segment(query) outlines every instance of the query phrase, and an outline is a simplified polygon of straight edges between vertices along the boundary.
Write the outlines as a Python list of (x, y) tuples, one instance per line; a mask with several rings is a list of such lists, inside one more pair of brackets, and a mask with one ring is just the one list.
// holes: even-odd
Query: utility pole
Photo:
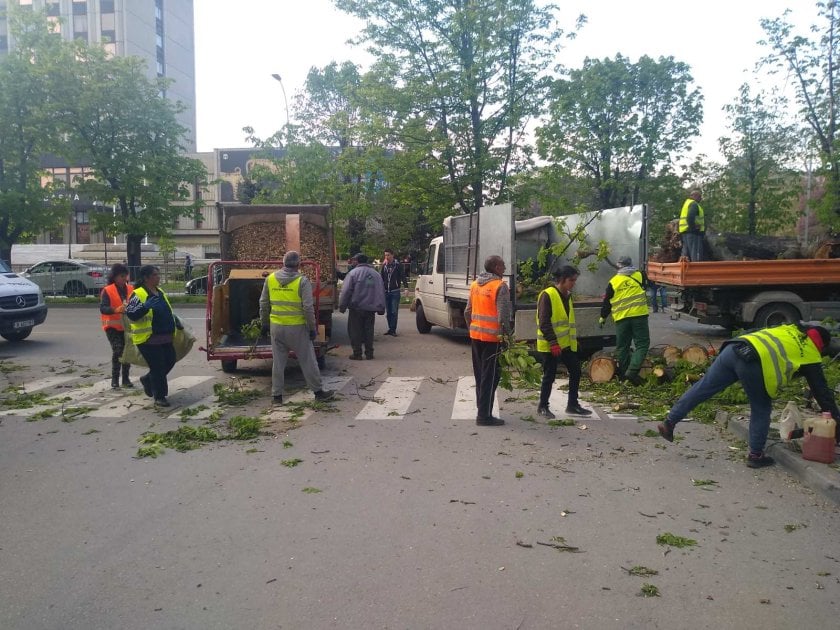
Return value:
[(271, 76), (280, 83), (284, 101), (286, 120), (286, 128), (288, 133), (289, 121), (290, 123), (288, 104), (285, 89), (280, 75), (274, 72)]

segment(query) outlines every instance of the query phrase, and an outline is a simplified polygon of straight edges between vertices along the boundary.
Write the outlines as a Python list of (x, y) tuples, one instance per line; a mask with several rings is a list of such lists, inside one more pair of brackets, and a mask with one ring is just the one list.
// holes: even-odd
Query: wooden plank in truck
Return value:
[(794, 285), (840, 284), (840, 259), (793, 259), (789, 260), (720, 261), (694, 262), (683, 260), (676, 263), (664, 263), (648, 262), (647, 275), (650, 281), (676, 287), (702, 287)]

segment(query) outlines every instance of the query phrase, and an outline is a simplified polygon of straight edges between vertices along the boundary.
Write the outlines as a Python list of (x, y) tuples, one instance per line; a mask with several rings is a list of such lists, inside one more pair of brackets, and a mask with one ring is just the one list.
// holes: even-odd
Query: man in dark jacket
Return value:
[[(720, 353), (701, 379), (696, 383), (675, 403), (658, 429), (661, 436), (668, 441), (674, 441), (674, 427), (689, 414), (691, 410), (736, 382), (740, 382), (750, 402), (749, 451), (746, 463), (751, 469), (772, 465), (775, 461), (763, 452), (769, 430), (773, 399), (795, 374), (805, 378), (821, 410), (830, 412), (834, 420), (840, 420), (840, 414), (833, 393), (827, 384), (822, 367), (822, 355), (827, 353), (831, 339), (829, 332), (821, 326), (789, 324), (754, 331), (724, 342)], [(840, 442), (840, 428), (835, 439)]]
[(375, 314), (385, 314), (385, 294), (382, 279), (373, 266), (369, 264), (366, 255), (360, 253), (353, 256), (357, 266), (350, 270), (344, 280), (339, 300), (339, 312), (344, 313), (349, 307), (348, 326), (348, 333), (353, 351), (349, 358), (353, 360), (361, 360), (363, 345), (366, 359), (374, 359), (373, 338)]
[(386, 314), (388, 326), (388, 330), (385, 334), (391, 336), (397, 336), (396, 330), (401, 296), (403, 288), (407, 288), (407, 284), (402, 267), (394, 258), (393, 250), (389, 249), (384, 249), (384, 261), (380, 272), (384, 286), (386, 305)]

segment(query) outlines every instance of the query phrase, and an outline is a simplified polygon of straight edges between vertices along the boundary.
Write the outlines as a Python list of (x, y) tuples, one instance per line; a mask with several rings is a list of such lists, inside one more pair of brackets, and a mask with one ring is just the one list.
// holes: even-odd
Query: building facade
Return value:
[(45, 11), (63, 37), (68, 40), (81, 38), (91, 43), (101, 42), (110, 53), (119, 56), (134, 56), (145, 60), (150, 78), (165, 77), (173, 80), (165, 95), (172, 101), (179, 101), (185, 105), (185, 110), (179, 114), (179, 121), (188, 131), (184, 147), (194, 152), (196, 143), (194, 21), (193, 0), (0, 0), (0, 56), (14, 49), (15, 41), (9, 30), (4, 10), (11, 4)]

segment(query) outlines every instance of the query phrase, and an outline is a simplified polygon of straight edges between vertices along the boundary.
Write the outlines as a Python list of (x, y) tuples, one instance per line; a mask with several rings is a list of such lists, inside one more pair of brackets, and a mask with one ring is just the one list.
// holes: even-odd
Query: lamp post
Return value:
[(286, 126), (288, 129), (289, 121), (289, 115), (288, 104), (285, 89), (283, 85), (281, 75), (274, 73), (270, 76), (280, 83), (281, 88), (284, 100), (285, 111), (286, 117)]

